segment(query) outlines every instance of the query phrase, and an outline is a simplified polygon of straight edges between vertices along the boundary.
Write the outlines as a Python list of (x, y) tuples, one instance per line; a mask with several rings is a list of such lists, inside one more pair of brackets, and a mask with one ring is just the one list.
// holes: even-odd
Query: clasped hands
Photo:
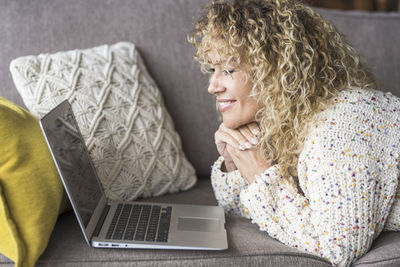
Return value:
[(256, 122), (252, 122), (235, 129), (228, 129), (222, 122), (215, 134), (215, 144), (220, 155), (224, 157), (225, 161), (222, 165), (221, 170), (230, 172), (238, 169), (242, 176), (250, 183), (254, 181), (256, 175), (259, 175), (267, 169), (272, 166), (272, 163), (264, 157), (257, 145), (258, 141), (257, 135), (261, 132)]

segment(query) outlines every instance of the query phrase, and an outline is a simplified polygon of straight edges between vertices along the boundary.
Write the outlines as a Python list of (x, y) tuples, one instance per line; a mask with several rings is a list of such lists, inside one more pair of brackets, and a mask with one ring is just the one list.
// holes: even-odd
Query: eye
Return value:
[(233, 69), (229, 69), (227, 70), (223, 70), (223, 73), (226, 75), (231, 75), (236, 71)]
[(211, 74), (215, 72), (215, 68), (209, 67), (205, 69), (207, 73)]

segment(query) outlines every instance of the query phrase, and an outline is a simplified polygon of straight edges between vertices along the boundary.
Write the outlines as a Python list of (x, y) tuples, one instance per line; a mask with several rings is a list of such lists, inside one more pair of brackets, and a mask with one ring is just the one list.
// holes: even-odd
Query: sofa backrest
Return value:
[[(209, 0), (137, 0), (133, 1), (119, 0), (37, 0), (33, 1), (23, 0), (0, 0), (0, 36), (1, 40), (0, 59), (0, 95), (24, 106), (13, 84), (9, 69), (9, 62), (16, 57), (98, 46), (102, 44), (112, 44), (121, 41), (128, 41), (136, 44), (144, 59), (146, 66), (162, 92), (166, 106), (175, 122), (175, 126), (181, 137), (183, 146), (187, 156), (195, 167), (199, 176), (209, 176), (210, 168), (217, 155), (213, 139), (213, 135), (218, 126), (214, 100), (207, 92), (207, 78), (200, 73), (199, 66), (193, 60), (194, 50), (186, 40), (186, 35), (192, 28), (195, 20), (201, 12), (201, 8)], [(318, 9), (322, 14), (336, 25), (365, 57), (383, 83), (383, 89), (391, 91), (400, 96), (400, 13), (391, 14), (337, 11)]]
[(400, 96), (400, 12), (383, 13), (379, 12), (344, 11), (321, 9), (315, 9), (323, 16), (337, 27), (341, 33), (345, 34), (350, 43), (354, 46), (372, 69), (381, 84), (381, 90), (390, 91), (394, 94)]

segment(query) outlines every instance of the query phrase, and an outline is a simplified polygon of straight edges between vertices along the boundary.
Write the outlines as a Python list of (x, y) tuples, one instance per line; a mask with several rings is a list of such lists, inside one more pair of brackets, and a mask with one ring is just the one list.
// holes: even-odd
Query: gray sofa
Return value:
[[(167, 107), (181, 137), (185, 153), (196, 169), (199, 180), (196, 186), (188, 191), (151, 199), (155, 202), (165, 202), (215, 205), (216, 201), (209, 181), (210, 167), (217, 155), (213, 140), (213, 134), (218, 125), (217, 115), (214, 111), (214, 100), (207, 92), (207, 78), (201, 74), (198, 65), (192, 60), (193, 48), (186, 42), (186, 37), (206, 0), (34, 0), (0, 0), (0, 95), (20, 105), (24, 105), (14, 86), (8, 69), (10, 61), (18, 56), (69, 50), (127, 41), (135, 43), (142, 55), (149, 71), (161, 90)], [(226, 215), (229, 249), (225, 251), (189, 251), (106, 249), (95, 249), (87, 246), (72, 211), (60, 216), (46, 250), (37, 262), (37, 266), (241, 266), (331, 266), (319, 258), (288, 247), (271, 238), (248, 220), (241, 217)], [(342, 31), (366, 59), (382, 82), (382, 89), (400, 96), (400, 13), (377, 13), (347, 12), (317, 9)], [(400, 232), (384, 232), (376, 239), (370, 252), (357, 261), (353, 266), (400, 266)], [(0, 254), (0, 266), (13, 266), (12, 262)]]

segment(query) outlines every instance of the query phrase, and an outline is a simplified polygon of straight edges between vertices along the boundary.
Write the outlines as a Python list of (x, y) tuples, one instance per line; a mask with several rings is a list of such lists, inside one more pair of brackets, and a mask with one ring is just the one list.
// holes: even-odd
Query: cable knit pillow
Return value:
[(25, 104), (33, 115), (41, 117), (66, 98), (71, 104), (87, 146), (108, 199), (128, 201), (143, 197), (156, 196), (188, 189), (196, 183), (195, 171), (184, 155), (178, 134), (174, 129), (173, 122), (165, 107), (159, 90), (147, 71), (138, 52), (133, 44), (124, 42), (111, 45), (106, 45), (84, 50), (77, 50), (17, 58), (11, 62), (10, 69), (15, 84)]

